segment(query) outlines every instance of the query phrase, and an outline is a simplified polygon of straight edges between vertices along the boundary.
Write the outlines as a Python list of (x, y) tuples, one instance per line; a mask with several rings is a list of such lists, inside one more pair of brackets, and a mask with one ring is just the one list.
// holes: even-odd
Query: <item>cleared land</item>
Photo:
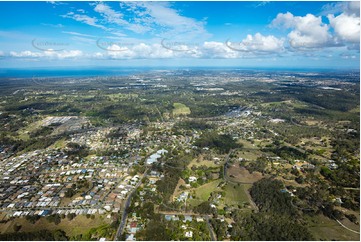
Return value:
[(220, 180), (216, 180), (216, 181), (211, 182), (203, 185), (195, 189), (195, 193), (196, 197), (204, 201), (207, 201), (211, 193), (212, 192), (218, 190), (217, 188), (218, 184), (219, 186)]
[(185, 105), (181, 103), (174, 103), (173, 106), (174, 107), (173, 111), (173, 115), (176, 116), (183, 115), (187, 115), (191, 114), (191, 112), (190, 108)]
[(360, 235), (347, 230), (341, 226), (334, 220), (332, 220), (322, 215), (316, 215), (318, 216), (308, 217), (309, 225), (309, 229), (314, 236), (316, 241), (317, 240), (326, 240), (330, 241), (332, 240), (355, 241), (359, 241), (360, 237)]
[(217, 188), (217, 187), (221, 181), (222, 180), (216, 180), (209, 183), (203, 185), (199, 187), (194, 189), (195, 197), (194, 199), (190, 199), (189, 202), (191, 205), (196, 206), (205, 201), (208, 201), (208, 199), (211, 193), (217, 191), (221, 191), (221, 188)]
[(187, 167), (190, 168), (194, 166), (198, 167), (200, 166), (215, 167), (219, 167), (219, 165), (216, 165), (214, 162), (214, 161), (203, 159), (202, 155), (201, 155), (197, 158), (192, 160)]
[(99, 227), (103, 225), (109, 225), (112, 221), (109, 219), (107, 219), (102, 216), (95, 216), (95, 219), (88, 218), (84, 215), (77, 215), (74, 219), (70, 221), (70, 220), (66, 218), (61, 220), (61, 222), (57, 225), (48, 221), (45, 217), (41, 218), (34, 224), (31, 223), (24, 218), (16, 218), (6, 223), (0, 223), (0, 231), (3, 233), (7, 233), (14, 232), (13, 228), (15, 223), (21, 225), (20, 232), (33, 232), (37, 230), (46, 229), (51, 231), (59, 229), (65, 231), (68, 237), (77, 236), (75, 235), (83, 234), (87, 233), (90, 229)]
[(255, 160), (259, 157), (262, 156), (263, 152), (259, 150), (259, 148), (255, 145), (257, 144), (253, 144), (247, 140), (241, 139), (237, 141), (243, 144), (243, 148), (237, 152), (237, 156), (244, 159), (249, 160)]
[(225, 187), (225, 193), (224, 201), (225, 205), (240, 205), (240, 204), (248, 202), (249, 204), (249, 200), (247, 195), (245, 191), (245, 189), (248, 189), (248, 187), (244, 185), (237, 185), (227, 184)]
[(262, 173), (258, 172), (255, 172), (251, 173), (244, 167), (242, 167), (237, 164), (232, 164), (227, 170), (227, 174), (230, 180), (232, 181), (244, 183), (253, 183), (263, 178), (263, 177)]
[(357, 107), (350, 110), (348, 111), (354, 113), (359, 113), (360, 111), (360, 106)]
[(64, 138), (57, 140), (51, 147), (56, 149), (63, 148), (66, 146), (66, 139)]
[(36, 130), (40, 128), (43, 122), (43, 120), (39, 120), (39, 121), (34, 122), (25, 127), (20, 129), (17, 131), (18, 135), (18, 138), (26, 141), (27, 140), (30, 138), (29, 135), (30, 132), (34, 132)]

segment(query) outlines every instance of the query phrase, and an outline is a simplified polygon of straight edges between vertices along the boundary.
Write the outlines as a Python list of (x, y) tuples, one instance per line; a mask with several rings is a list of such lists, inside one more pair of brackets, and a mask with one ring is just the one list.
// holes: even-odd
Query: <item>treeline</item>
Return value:
[(335, 110), (345, 112), (356, 107), (357, 107), (359, 98), (344, 91), (320, 90), (314, 89), (315, 90), (309, 89), (303, 89), (302, 94), (297, 96), (298, 99), (305, 102), (320, 106), (327, 109), (331, 110)]
[(335, 110), (345, 112), (358, 106), (359, 93), (352, 93), (348, 91), (342, 90), (324, 90), (312, 87), (308, 87), (297, 85), (292, 86), (283, 87), (276, 90), (280, 92), (279, 96), (284, 98), (292, 97), (304, 102), (330, 110)]
[(283, 140), (279, 139), (274, 139), (273, 143), (269, 144), (267, 144), (264, 148), (260, 149), (265, 152), (271, 152), (286, 160), (301, 159), (306, 159), (308, 155), (309, 151), (304, 151), (296, 147), (288, 146), (284, 144)]
[(33, 102), (29, 101), (28, 103), (14, 103), (6, 106), (5, 109), (7, 111), (20, 111), (25, 109), (44, 110), (47, 112), (50, 112), (48, 111), (53, 109), (51, 108), (56, 108), (61, 103), (53, 102), (46, 101), (44, 97), (44, 102), (40, 102), (37, 100), (38, 102)]
[(4, 138), (3, 141), (0, 141), (0, 144), (9, 144), (12, 146), (11, 151), (15, 153), (17, 152), (24, 151), (30, 151), (40, 149), (44, 149), (51, 145), (57, 140), (59, 139), (59, 137), (51, 136), (46, 136), (42, 137), (32, 138), (28, 140), (24, 140), (9, 138)]
[(347, 120), (358, 123), (359, 121), (359, 114), (350, 112), (344, 112), (332, 110), (324, 109), (320, 109), (309, 107), (305, 107), (307, 108), (295, 108), (295, 111), (303, 116), (313, 116), (313, 117), (326, 123), (330, 123), (331, 125), (335, 122), (340, 121)]
[(301, 224), (295, 220), (289, 218), (289, 217), (275, 213), (273, 214), (263, 213), (261, 212), (248, 215), (238, 215), (234, 216), (235, 223), (230, 231), (231, 239), (237, 241), (241, 240), (254, 241), (295, 241), (313, 240), (313, 237), (306, 227)]
[(238, 143), (229, 135), (223, 134), (225, 135), (220, 135), (215, 132), (207, 132), (202, 135), (195, 143), (195, 145), (202, 148), (206, 147), (215, 149), (220, 153), (225, 154), (223, 153), (227, 153), (232, 149), (236, 148), (240, 148), (244, 145)]

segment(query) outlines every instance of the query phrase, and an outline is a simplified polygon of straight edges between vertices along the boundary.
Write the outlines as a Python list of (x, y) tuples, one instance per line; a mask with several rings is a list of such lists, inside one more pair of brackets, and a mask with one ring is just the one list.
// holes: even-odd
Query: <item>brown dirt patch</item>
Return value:
[(242, 167), (236, 164), (233, 164), (232, 166), (227, 169), (227, 174), (230, 179), (237, 182), (246, 183), (253, 183), (263, 178), (263, 177), (262, 173), (258, 172), (253, 172), (252, 174), (244, 167)]

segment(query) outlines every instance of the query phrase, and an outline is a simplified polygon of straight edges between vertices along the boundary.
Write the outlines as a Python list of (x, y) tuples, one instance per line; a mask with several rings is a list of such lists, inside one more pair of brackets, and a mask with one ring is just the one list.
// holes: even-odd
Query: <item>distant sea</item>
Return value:
[[(181, 70), (224, 71), (236, 71), (275, 72), (284, 72), (282, 71), (291, 72), (345, 72), (346, 70), (325, 69), (311, 68), (313, 69), (305, 68), (253, 68), (231, 67), (83, 67), (85, 68), (79, 67), (57, 67), (55, 68), (29, 68), (25, 69), (21, 68), (8, 68), (10, 69), (0, 68), (0, 78), (17, 78), (40, 77), (80, 77), (103, 76), (126, 76), (136, 74), (140, 74), (155, 71), (170, 71)], [(354, 71), (359, 72), (359, 70), (351, 70)]]

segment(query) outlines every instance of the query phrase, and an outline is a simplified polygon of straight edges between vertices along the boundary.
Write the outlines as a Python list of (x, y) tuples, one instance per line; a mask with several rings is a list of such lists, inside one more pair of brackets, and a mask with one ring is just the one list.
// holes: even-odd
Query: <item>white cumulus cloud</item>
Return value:
[(33, 52), (26, 50), (27, 51), (22, 51), (18, 52), (14, 51), (10, 51), (10, 55), (11, 57), (20, 58), (40, 58), (59, 59), (65, 59), (81, 57), (83, 56), (83, 52), (79, 50), (73, 50), (53, 51)]
[(228, 47), (225, 43), (213, 41), (209, 41), (211, 42), (205, 42), (201, 48), (202, 57), (205, 58), (237, 58), (239, 55), (240, 57), (240, 52), (235, 51)]
[(333, 14), (329, 14), (328, 17), (330, 24), (333, 28), (337, 36), (343, 40), (348, 42), (355, 43), (359, 43), (360, 41), (360, 17), (355, 14), (348, 15), (347, 13), (343, 13), (335, 17)]
[(272, 21), (271, 26), (277, 26), (286, 28), (292, 30), (288, 35), (290, 46), (294, 48), (306, 49), (313, 48), (319, 48), (323, 47), (332, 46), (333, 44), (332, 36), (329, 32), (329, 26), (323, 23), (321, 17), (317, 17), (312, 14), (308, 14), (305, 16), (295, 16), (291, 13), (287, 12), (288, 13), (279, 13), (276, 18)]
[(247, 37), (240, 42), (238, 43), (232, 43), (228, 41), (227, 42), (227, 46), (233, 50), (237, 51), (246, 52), (262, 53), (262, 52), (266, 53), (275, 52), (282, 52), (284, 49), (284, 39), (279, 39), (272, 35), (266, 36), (261, 35), (263, 34), (257, 33), (254, 35), (247, 35)]

